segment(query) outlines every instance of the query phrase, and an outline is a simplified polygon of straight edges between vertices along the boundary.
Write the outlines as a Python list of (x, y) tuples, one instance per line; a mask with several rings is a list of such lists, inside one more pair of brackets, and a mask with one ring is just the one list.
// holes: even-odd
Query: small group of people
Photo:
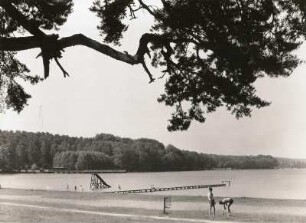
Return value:
[[(216, 204), (214, 196), (212, 191), (213, 191), (212, 187), (209, 187), (208, 197), (209, 205), (209, 214), (215, 217), (215, 204)], [(225, 210), (226, 211), (229, 213), (231, 212), (230, 208), (234, 201), (232, 198), (224, 198), (218, 202), (220, 203), (218, 204), (223, 205), (224, 209), (223, 210), (223, 215)]]
[[(83, 193), (84, 191), (84, 189), (82, 185), (80, 185), (80, 189)], [(66, 187), (67, 191), (71, 190), (70, 189), (69, 185), (68, 183)], [(76, 185), (74, 187), (75, 192), (76, 191), (78, 190), (78, 189)]]

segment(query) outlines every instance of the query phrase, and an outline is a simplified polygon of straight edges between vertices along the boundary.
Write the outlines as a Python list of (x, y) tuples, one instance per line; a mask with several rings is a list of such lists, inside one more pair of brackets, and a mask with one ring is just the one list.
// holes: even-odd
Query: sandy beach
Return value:
[(167, 210), (167, 214), (163, 214), (163, 200), (164, 196), (151, 194), (149, 195), (131, 195), (109, 194), (98, 192), (74, 192), (68, 191), (64, 192), (56, 191), (8, 189), (0, 189), (0, 222), (88, 222), (162, 222), (306, 222), (306, 200), (286, 200), (270, 199), (248, 198), (234, 198), (234, 203), (232, 207), (232, 213), (223, 213), (223, 207), (217, 204), (216, 209), (216, 217), (213, 219), (208, 213), (208, 207), (207, 198), (203, 196), (171, 196), (171, 207)]

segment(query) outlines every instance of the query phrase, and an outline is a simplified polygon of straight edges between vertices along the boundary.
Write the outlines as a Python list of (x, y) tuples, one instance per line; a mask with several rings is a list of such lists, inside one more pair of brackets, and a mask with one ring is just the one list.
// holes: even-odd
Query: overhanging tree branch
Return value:
[(17, 21), (18, 23), (30, 33), (38, 38), (42, 38), (46, 36), (46, 34), (39, 29), (35, 24), (35, 23), (29, 20), (14, 7), (11, 1), (6, 0), (2, 0), (0, 1), (0, 5), (10, 16), (10, 17)]
[[(137, 51), (135, 55), (131, 55), (126, 52), (121, 52), (112, 48), (107, 45), (94, 40), (82, 34), (76, 34), (71, 36), (58, 39), (53, 35), (47, 35), (44, 39), (47, 41), (53, 38), (52, 43), (50, 42), (43, 44), (50, 46), (47, 48), (55, 48), (57, 52), (64, 50), (66, 48), (79, 45), (85, 46), (95, 50), (114, 59), (133, 65), (138, 64), (142, 64), (148, 74), (150, 78), (151, 83), (153, 79), (148, 69), (144, 63), (144, 58), (145, 54), (149, 54), (148, 43), (157, 43), (163, 45), (168, 45), (172, 40), (162, 35), (152, 34), (146, 33), (140, 38), (139, 45)], [(34, 36), (30, 37), (6, 38), (0, 38), (0, 50), (9, 51), (19, 51), (31, 49), (36, 48), (41, 48), (42, 43), (41, 39)], [(56, 59), (60, 55), (54, 56)]]
[(49, 75), (49, 69), (50, 59), (54, 58), (58, 58), (61, 57), (61, 52), (56, 48), (54, 44), (57, 39), (58, 39), (58, 35), (47, 35), (39, 29), (35, 22), (27, 18), (21, 13), (16, 9), (12, 2), (3, 0), (5, 1), (0, 1), (0, 5), (10, 16), (12, 18), (15, 20), (24, 28), (35, 37), (39, 40), (40, 47), (42, 51), (41, 55), (43, 59), (44, 69), (44, 76), (46, 79)]
[[(25, 50), (38, 47), (42, 49), (42, 53), (40, 54), (43, 58), (44, 70), (45, 78), (49, 76), (49, 69), (50, 59), (54, 58), (64, 74), (64, 76), (68, 76), (65, 70), (58, 62), (57, 58), (61, 58), (61, 51), (65, 48), (77, 45), (81, 45), (86, 46), (99, 52), (115, 59), (132, 65), (141, 63), (150, 79), (150, 82), (155, 81), (146, 65), (144, 57), (146, 53), (150, 56), (148, 47), (148, 43), (153, 42), (163, 44), (166, 39), (162, 36), (154, 34), (144, 34), (140, 40), (138, 49), (134, 57), (126, 52), (123, 53), (112, 48), (107, 45), (98, 42), (82, 34), (78, 34), (68, 37), (58, 39), (58, 35), (47, 35), (38, 28), (33, 21), (28, 20), (23, 14), (18, 11), (10, 1), (1, 1), (0, 6), (14, 19), (30, 33), (34, 36), (32, 37), (6, 38), (0, 38), (0, 50), (7, 50), (16, 51)], [(142, 7), (143, 7), (151, 13), (153, 13), (150, 8), (141, 1), (139, 1)]]
[(151, 14), (154, 18), (158, 18), (161, 19), (161, 17), (153, 11), (150, 7), (151, 6), (146, 5), (142, 0), (138, 0), (138, 1), (142, 8), (143, 8)]
[[(140, 58), (144, 56), (147, 51), (147, 44), (153, 41), (158, 40), (158, 36), (154, 34), (154, 38), (151, 34), (144, 34), (140, 41), (140, 43), (137, 52), (134, 56), (129, 54), (126, 52), (121, 52), (114, 49), (107, 45), (94, 40), (82, 34), (76, 34), (71, 36), (62, 38), (55, 40), (55, 44), (59, 50), (62, 50), (69, 47), (80, 45), (82, 45), (95, 50), (101, 53), (111, 57), (115, 59), (132, 65), (142, 63)], [(0, 50), (7, 51), (21, 51), (36, 48), (41, 48), (41, 39), (34, 36), (30, 37), (14, 37), (10, 38), (4, 37), (0, 37)], [(45, 37), (47, 38), (51, 38), (52, 34)], [(147, 38), (148, 35), (151, 37)]]
[[(59, 39), (59, 35), (47, 35), (37, 27), (35, 22), (30, 20), (17, 10), (15, 6), (9, 1), (3, 0), (5, 1), (0, 1), (0, 6), (15, 20), (30, 33), (34, 36), (30, 37), (8, 38), (0, 38), (0, 50), (17, 51), (30, 49), (39, 47), (43, 51), (38, 55), (43, 57), (44, 71), (45, 78), (49, 76), (49, 69), (50, 60), (54, 58), (58, 65), (64, 73), (64, 76), (68, 76), (66, 70), (59, 64), (57, 59), (61, 57), (61, 51), (65, 48), (77, 45), (83, 45), (115, 59), (132, 65), (141, 63), (150, 79), (150, 82), (155, 81), (145, 62), (145, 53), (150, 56), (148, 46), (149, 43), (158, 43), (159, 45), (168, 47), (170, 42), (164, 35), (152, 34), (147, 33), (142, 36), (139, 42), (139, 46), (135, 55), (131, 55), (126, 52), (120, 52), (104, 44), (102, 44), (82, 34), (77, 34)], [(140, 0), (139, 1), (140, 5), (152, 14), (153, 16), (158, 17), (151, 9)]]

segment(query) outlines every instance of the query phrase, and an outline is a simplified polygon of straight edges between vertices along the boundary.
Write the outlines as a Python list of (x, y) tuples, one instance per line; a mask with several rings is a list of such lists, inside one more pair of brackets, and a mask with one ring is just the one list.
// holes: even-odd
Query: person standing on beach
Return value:
[(209, 187), (209, 191), (207, 197), (208, 195), (209, 205), (210, 205), (209, 210), (209, 214), (212, 215), (212, 208), (213, 210), (213, 219), (215, 216), (215, 201), (214, 196), (212, 190), (213, 190), (212, 187)]

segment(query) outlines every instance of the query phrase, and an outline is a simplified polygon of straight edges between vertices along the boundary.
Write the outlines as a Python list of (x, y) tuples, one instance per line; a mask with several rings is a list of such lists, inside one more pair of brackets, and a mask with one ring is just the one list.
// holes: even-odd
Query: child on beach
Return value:
[(233, 203), (235, 201), (231, 198), (225, 198), (219, 201), (220, 206), (221, 205), (223, 205), (224, 209), (223, 213), (224, 215), (224, 211), (226, 210), (226, 207), (229, 214), (231, 212), (230, 207)]
[(209, 187), (208, 198), (210, 207), (209, 212), (210, 216), (212, 213), (212, 208), (213, 210), (213, 219), (215, 216), (215, 201), (214, 196), (212, 192), (213, 188), (212, 190), (212, 187)]

